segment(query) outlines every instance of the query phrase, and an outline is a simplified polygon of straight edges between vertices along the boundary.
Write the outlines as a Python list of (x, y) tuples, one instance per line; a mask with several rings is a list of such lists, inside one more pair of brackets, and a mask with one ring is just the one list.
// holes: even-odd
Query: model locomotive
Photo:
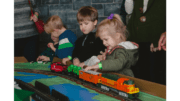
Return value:
[(52, 63), (51, 66), (51, 71), (59, 72), (63, 72), (65, 74), (72, 74), (76, 75), (79, 79), (82, 79), (88, 82), (90, 82), (96, 85), (102, 89), (109, 91), (111, 91), (110, 90), (115, 92), (122, 96), (126, 97), (131, 99), (136, 98), (139, 96), (139, 88), (136, 88), (134, 82), (134, 81), (127, 79), (129, 78), (124, 78), (120, 77), (117, 75), (105, 73), (96, 72), (94, 71), (90, 71), (90, 70), (85, 72), (82, 68), (77, 66), (71, 65), (68, 67), (66, 67), (59, 62), (55, 63)]

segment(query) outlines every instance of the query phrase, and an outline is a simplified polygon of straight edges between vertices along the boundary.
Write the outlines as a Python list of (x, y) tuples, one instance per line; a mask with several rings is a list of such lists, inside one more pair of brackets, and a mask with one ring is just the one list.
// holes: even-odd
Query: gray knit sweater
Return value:
[[(29, 0), (14, 0), (14, 39), (23, 38), (29, 37), (31, 36), (38, 35), (38, 33), (36, 29), (35, 23), (32, 21), (30, 19), (31, 12), (30, 7), (28, 1)], [(34, 12), (38, 12), (40, 15), (40, 12), (38, 8), (37, 8), (35, 4), (35, 0), (30, 0), (31, 2), (32, 7)]]

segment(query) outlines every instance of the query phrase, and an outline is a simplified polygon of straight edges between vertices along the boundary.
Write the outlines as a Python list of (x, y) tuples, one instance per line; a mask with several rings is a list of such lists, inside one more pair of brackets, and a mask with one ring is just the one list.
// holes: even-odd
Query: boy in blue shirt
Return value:
[(43, 61), (48, 61), (52, 62), (53, 59), (55, 55), (55, 51), (51, 49), (54, 48), (58, 48), (59, 37), (54, 37), (51, 33), (51, 39), (52, 39), (54, 43), (50, 43), (52, 42), (48, 43), (47, 47), (48, 45), (48, 48), (41, 53), (39, 57), (38, 55), (37, 61), (40, 61), (38, 60)]
[(70, 30), (67, 30), (64, 26), (60, 17), (56, 15), (54, 15), (49, 18), (44, 26), (44, 29), (46, 33), (50, 33), (55, 37), (59, 37), (59, 43), (58, 48), (55, 48), (52, 44), (48, 44), (51, 49), (55, 52), (55, 56), (57, 56), (57, 57), (62, 59), (67, 57), (71, 57), (72, 55), (73, 50), (75, 45), (75, 42), (77, 39), (76, 35)]

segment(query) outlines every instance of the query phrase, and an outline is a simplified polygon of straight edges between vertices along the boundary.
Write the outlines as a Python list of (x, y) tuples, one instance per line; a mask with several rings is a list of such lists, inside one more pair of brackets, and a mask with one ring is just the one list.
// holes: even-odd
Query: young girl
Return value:
[(103, 43), (107, 48), (107, 50), (104, 56), (98, 56), (99, 60), (100, 58), (100, 63), (99, 63), (95, 65), (86, 67), (85, 70), (86, 71), (93, 69), (93, 70), (97, 70), (99, 69), (103, 71), (111, 71), (126, 75), (134, 77), (134, 75), (130, 67), (136, 63), (138, 59), (138, 44), (128, 41), (126, 41), (128, 34), (126, 28), (119, 15), (117, 14), (111, 14), (108, 18), (102, 21), (98, 26), (96, 35), (99, 36)]

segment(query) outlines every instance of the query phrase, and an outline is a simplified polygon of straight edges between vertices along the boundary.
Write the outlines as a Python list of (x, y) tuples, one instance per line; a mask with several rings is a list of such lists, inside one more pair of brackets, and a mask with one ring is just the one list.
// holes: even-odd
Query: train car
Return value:
[(134, 99), (132, 98), (138, 97), (139, 93), (139, 88), (135, 88), (135, 86), (134, 81), (130, 80), (127, 78), (122, 78), (117, 75), (110, 74), (104, 73), (103, 72), (101, 79), (97, 81), (100, 81), (97, 83), (99, 83), (98, 87), (99, 86), (103, 89), (108, 91), (111, 90), (118, 93), (119, 95), (129, 98)]
[(73, 72), (74, 65), (70, 65), (67, 69), (69, 73), (72, 72)]
[(82, 70), (79, 70), (79, 78), (92, 83), (97, 84), (98, 84), (98, 80), (102, 79), (101, 78), (102, 73), (97, 72), (93, 71), (89, 71), (91, 70), (85, 72), (84, 69), (80, 69)]
[(79, 76), (79, 70), (83, 69), (82, 68), (74, 65), (70, 65), (67, 69), (69, 73), (73, 73), (78, 76)]
[(63, 71), (67, 70), (67, 66), (62, 64), (61, 62), (54, 62), (56, 63), (52, 63), (51, 66), (51, 71), (59, 72), (63, 72)]

